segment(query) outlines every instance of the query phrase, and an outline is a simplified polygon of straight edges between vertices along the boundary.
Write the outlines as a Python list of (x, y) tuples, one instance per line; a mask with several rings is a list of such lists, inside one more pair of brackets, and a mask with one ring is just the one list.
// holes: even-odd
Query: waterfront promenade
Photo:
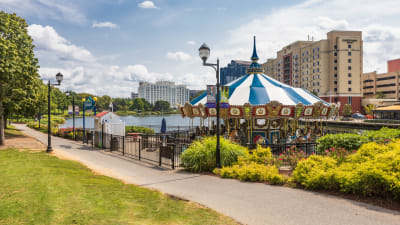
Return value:
[[(222, 179), (217, 177), (164, 169), (133, 160), (129, 160), (79, 143), (53, 136), (52, 141), (55, 154), (61, 157), (79, 161), (98, 173), (121, 179), (126, 182), (149, 188), (153, 188), (178, 197), (199, 203), (231, 217), (244, 224), (287, 225), (313, 225), (317, 224), (332, 225), (400, 225), (400, 212), (389, 210), (367, 204), (323, 194), (285, 187), (267, 185), (259, 183), (248, 183), (230, 179)], [(47, 144), (47, 135), (18, 124), (16, 126), (26, 134), (42, 142)]]

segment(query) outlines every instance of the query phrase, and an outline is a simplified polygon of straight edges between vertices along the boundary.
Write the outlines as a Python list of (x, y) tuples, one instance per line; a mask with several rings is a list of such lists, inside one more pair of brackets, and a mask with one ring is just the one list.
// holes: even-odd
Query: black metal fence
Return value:
[(273, 144), (266, 144), (262, 146), (264, 147), (268, 147), (271, 149), (271, 153), (276, 156), (282, 154), (286, 151), (290, 149), (294, 148), (298, 151), (302, 151), (307, 155), (317, 154), (317, 143), (313, 142), (306, 142), (302, 143), (293, 143)]
[(168, 166), (173, 169), (180, 166), (181, 162), (180, 157), (184, 150), (189, 147), (192, 141), (191, 136), (184, 133), (179, 134), (141, 134), (129, 136), (123, 136), (108, 134), (100, 132), (93, 132), (95, 131), (86, 134), (84, 143), (91, 144), (94, 146), (102, 148), (122, 155), (128, 157), (140, 160), (143, 160), (156, 163), (160, 166)]

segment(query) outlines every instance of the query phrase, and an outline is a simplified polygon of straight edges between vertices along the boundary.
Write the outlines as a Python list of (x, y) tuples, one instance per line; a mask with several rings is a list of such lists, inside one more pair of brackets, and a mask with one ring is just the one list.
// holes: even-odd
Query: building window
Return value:
[(313, 53), (315, 53), (315, 48), (313, 48)]
[(348, 88), (348, 90), (350, 93), (352, 89), (350, 88)]
[(352, 76), (351, 73), (348, 73), (348, 77), (351, 77)]
[(334, 70), (337, 70), (337, 67), (335, 65)]
[(337, 78), (337, 74), (334, 74), (334, 77)]
[(348, 56), (351, 56), (352, 55), (350, 51), (348, 52)]
[(351, 66), (348, 66), (348, 70), (351, 70)]
[[(348, 104), (352, 105), (350, 104), (352, 104), (352, 97), (350, 95), (348, 98)], [(350, 89), (350, 91), (351, 91), (351, 90)]]
[(337, 49), (337, 45), (334, 45), (334, 49)]
[(337, 63), (337, 59), (336, 60), (335, 58), (334, 63)]
[(317, 65), (319, 65), (319, 61), (317, 61)]
[(351, 48), (353, 46), (350, 44), (349, 43), (348, 48)]
[(319, 46), (317, 49), (317, 52), (319, 52)]
[(334, 52), (334, 56), (337, 56), (337, 52)]
[(334, 81), (335, 86), (337, 83), (337, 81)]
[(349, 79), (348, 84), (351, 84), (353, 82), (350, 80)]
[(317, 72), (319, 72), (319, 68), (317, 68)]
[(348, 63), (351, 63), (351, 59), (348, 59)]
[(337, 92), (337, 88), (334, 88), (334, 91)]

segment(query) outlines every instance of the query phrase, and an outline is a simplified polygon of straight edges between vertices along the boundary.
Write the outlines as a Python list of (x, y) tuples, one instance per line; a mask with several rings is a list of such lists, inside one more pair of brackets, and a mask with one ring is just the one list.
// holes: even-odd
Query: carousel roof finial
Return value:
[(261, 66), (258, 62), (259, 58), (257, 54), (256, 45), (256, 36), (254, 36), (253, 49), (253, 53), (251, 57), (252, 62), (250, 66), (247, 70), (247, 73), (251, 74), (262, 73), (264, 72), (263, 68)]
[(257, 56), (256, 45), (256, 36), (254, 36), (253, 51), (253, 53), (251, 59), (253, 62), (257, 62), (259, 59), (258, 54)]

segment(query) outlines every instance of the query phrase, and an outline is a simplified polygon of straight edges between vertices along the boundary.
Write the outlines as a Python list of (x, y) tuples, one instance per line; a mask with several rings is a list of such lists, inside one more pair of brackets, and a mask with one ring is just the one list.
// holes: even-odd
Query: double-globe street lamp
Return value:
[(52, 85), (50, 80), (48, 80), (48, 143), (46, 151), (48, 153), (52, 152), (51, 139), (51, 86), (58, 86), (60, 85), (62, 80), (63, 80), (63, 76), (59, 71), (56, 75), (56, 77), (57, 83), (53, 84)]
[(210, 55), (210, 48), (204, 43), (199, 49), (199, 55), (200, 57), (203, 61), (203, 66), (208, 66), (212, 67), (216, 71), (217, 87), (216, 107), (217, 115), (217, 125), (216, 129), (217, 129), (216, 133), (217, 137), (216, 152), (216, 166), (217, 168), (221, 168), (220, 149), (220, 92), (219, 71), (219, 59), (217, 59), (217, 63), (215, 64), (206, 62)]

